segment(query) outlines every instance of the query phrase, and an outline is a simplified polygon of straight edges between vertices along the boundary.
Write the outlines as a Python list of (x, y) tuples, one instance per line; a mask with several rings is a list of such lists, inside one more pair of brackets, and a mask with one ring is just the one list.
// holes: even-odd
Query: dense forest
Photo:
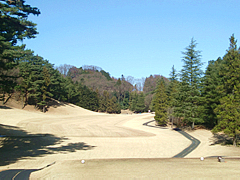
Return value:
[(230, 44), (224, 56), (214, 60), (210, 60), (204, 73), (201, 69), (203, 63), (201, 63), (201, 55), (199, 50), (196, 50), (196, 40), (192, 39), (189, 46), (185, 48), (182, 59), (183, 63), (182, 69), (177, 73), (173, 65), (170, 75), (170, 81), (169, 85), (164, 85), (164, 83), (160, 82), (156, 91), (155, 106), (155, 113), (156, 111), (155, 119), (162, 125), (167, 123), (166, 119), (170, 119), (171, 121), (176, 123), (180, 126), (188, 125), (194, 128), (195, 124), (202, 125), (211, 129), (214, 133), (219, 132), (223, 132), (233, 138), (233, 144), (237, 146), (237, 139), (240, 132), (240, 95), (239, 91), (240, 87), (240, 50), (237, 46), (237, 41), (233, 34), (230, 38)]
[(1, 14), (0, 29), (0, 99), (4, 104), (13, 94), (17, 94), (18, 100), (22, 102), (22, 109), (27, 105), (33, 105), (41, 111), (46, 112), (50, 101), (54, 99), (75, 104), (82, 107), (93, 111), (113, 113), (120, 113), (122, 109), (129, 109), (134, 112), (145, 112), (149, 110), (155, 111), (155, 120), (162, 126), (166, 125), (169, 121), (180, 126), (190, 126), (193, 128), (197, 125), (202, 125), (213, 130), (213, 132), (218, 132), (222, 131), (233, 138), (234, 145), (237, 145), (237, 137), (240, 132), (240, 51), (237, 45), (237, 41), (233, 34), (230, 38), (230, 44), (224, 56), (214, 60), (210, 60), (205, 72), (202, 70), (201, 51), (196, 49), (197, 43), (193, 38), (189, 45), (184, 50), (182, 60), (183, 64), (182, 68), (178, 72), (173, 65), (170, 71), (170, 77), (166, 78), (160, 75), (151, 75), (148, 77), (136, 81), (132, 76), (117, 78), (111, 77), (109, 73), (98, 67), (90, 65), (86, 65), (82, 67), (77, 67), (66, 64), (56, 67), (47, 60), (40, 56), (34, 54), (34, 51), (25, 48), (25, 45), (19, 45), (18, 42), (28, 38), (34, 38), (38, 34), (35, 24), (27, 19), (29, 14), (37, 15), (41, 14), (39, 10), (28, 5), (22, 0), (15, 1), (1, 0), (0, 5)]

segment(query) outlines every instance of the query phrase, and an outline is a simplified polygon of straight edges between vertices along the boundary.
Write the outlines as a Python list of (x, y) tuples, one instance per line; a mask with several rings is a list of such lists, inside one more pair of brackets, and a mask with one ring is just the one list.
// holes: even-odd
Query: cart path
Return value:
[(35, 171), (38, 171), (38, 169), (10, 169), (12, 170), (7, 170), (0, 172), (0, 179), (7, 180), (7, 179), (16, 180), (28, 180), (31, 173)]
[[(183, 158), (187, 155), (191, 153), (192, 151), (196, 149), (201, 142), (197, 139), (185, 132), (180, 129), (176, 128), (174, 130), (178, 132), (184, 136), (192, 142), (190, 146), (189, 146), (179, 153), (176, 155), (172, 157), (174, 158)], [(155, 121), (156, 120), (152, 120), (152, 121), (147, 122), (142, 125), (144, 125), (150, 127), (163, 129), (164, 127), (149, 125), (149, 123), (151, 123)]]
[(30, 174), (33, 172), (41, 170), (51, 166), (56, 163), (54, 162), (50, 164), (49, 164), (46, 166), (42, 168), (38, 169), (13, 169), (5, 170), (0, 172), (0, 179), (4, 179), (5, 180), (9, 179), (14, 180), (29, 180)]
[(185, 132), (179, 129), (175, 129), (175, 131), (179, 132), (181, 134), (191, 141), (192, 141), (191, 145), (185, 149), (181, 152), (174, 156), (172, 157), (175, 158), (182, 158), (189, 154), (190, 153), (198, 147), (198, 146), (201, 142), (197, 139)]

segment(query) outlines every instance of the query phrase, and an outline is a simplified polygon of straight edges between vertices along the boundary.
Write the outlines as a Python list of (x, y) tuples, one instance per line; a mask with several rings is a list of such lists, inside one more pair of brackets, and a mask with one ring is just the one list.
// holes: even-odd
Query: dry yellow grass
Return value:
[[(204, 130), (198, 130), (189, 133), (201, 141), (200, 146), (186, 157), (195, 159), (167, 159), (175, 155), (191, 144), (191, 142), (177, 132), (167, 128), (162, 129), (143, 126), (144, 123), (153, 120), (153, 114), (132, 114), (112, 115), (101, 113), (92, 112), (70, 104), (63, 104), (55, 108), (50, 108), (49, 112), (45, 114), (28, 109), (28, 111), (14, 108), (0, 108), (0, 132), (6, 135), (6, 138), (2, 138), (1, 159), (1, 164), (0, 171), (6, 169), (20, 169), (24, 168), (29, 169), (41, 168), (53, 162), (57, 162), (49, 167), (31, 174), (31, 179), (135, 179), (156, 179), (165, 178), (192, 179), (204, 177), (209, 178), (217, 178), (221, 176), (235, 178), (235, 174), (239, 175), (239, 161), (231, 159), (225, 163), (218, 163), (216, 158), (200, 161), (200, 157), (222, 156), (233, 157), (240, 157), (240, 152), (239, 148), (223, 146), (217, 144), (212, 145), (213, 141), (211, 132)], [(86, 164), (80, 164), (82, 159), (86, 160)]]
[(83, 165), (80, 160), (70, 161), (61, 161), (50, 167), (41, 171), (32, 173), (31, 177), (34, 179), (41, 177), (41, 179), (57, 179), (61, 180), (70, 179), (127, 179), (238, 179), (240, 176), (240, 159), (226, 159), (226, 162), (219, 163), (215, 157), (210, 159), (205, 159), (204, 161), (200, 161), (200, 159), (113, 159), (91, 160), (87, 160)]

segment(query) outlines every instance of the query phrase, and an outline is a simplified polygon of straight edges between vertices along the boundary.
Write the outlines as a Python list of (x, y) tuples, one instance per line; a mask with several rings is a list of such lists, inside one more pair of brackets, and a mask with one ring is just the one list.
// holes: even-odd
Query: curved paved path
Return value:
[(179, 129), (173, 129), (178, 132), (184, 136), (191, 141), (192, 141), (191, 145), (185, 149), (181, 152), (174, 156), (172, 157), (175, 158), (182, 158), (189, 154), (190, 153), (198, 147), (198, 146), (201, 142), (197, 139), (185, 132)]
[[(181, 130), (182, 129), (175, 128), (174, 130), (178, 132), (184, 136), (192, 142), (190, 146), (189, 146), (179, 153), (176, 155), (172, 157), (174, 158), (182, 158), (189, 154), (190, 153), (197, 148), (197, 147), (200, 143), (200, 141), (187, 133)], [(143, 125), (156, 128), (164, 129), (164, 127), (149, 125), (149, 123), (151, 123), (155, 121), (156, 120), (152, 120), (152, 121), (147, 122), (143, 124)]]
[(0, 179), (5, 180), (28, 180), (31, 173), (35, 171), (37, 171), (40, 169), (10, 169), (12, 170), (7, 170), (0, 172)]
[(54, 164), (56, 163), (54, 162), (42, 168), (38, 169), (13, 169), (2, 171), (0, 173), (0, 179), (3, 180), (29, 180), (30, 174), (33, 172), (41, 170), (53, 165)]

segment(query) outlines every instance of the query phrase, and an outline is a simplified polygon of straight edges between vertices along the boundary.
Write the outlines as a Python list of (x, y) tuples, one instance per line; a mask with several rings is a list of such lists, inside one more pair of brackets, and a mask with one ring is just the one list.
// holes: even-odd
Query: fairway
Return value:
[(226, 162), (222, 163), (219, 163), (216, 158), (205, 159), (204, 161), (200, 161), (200, 159), (167, 159), (163, 158), (161, 159), (113, 159), (91, 160), (87, 160), (84, 165), (79, 161), (60, 161), (57, 165), (53, 166), (48, 169), (41, 171), (32, 173), (32, 179), (40, 177), (43, 179), (101, 179), (238, 179), (240, 175), (240, 159), (226, 159)]
[[(160, 177), (164, 178), (169, 177), (174, 177), (181, 178), (190, 173), (195, 176), (204, 175), (203, 171), (210, 173), (209, 168), (215, 175), (215, 177), (228, 171), (239, 171), (231, 167), (239, 167), (239, 160), (230, 160), (225, 163), (218, 163), (216, 158), (200, 161), (200, 157), (211, 157), (215, 156), (238, 157), (240, 156), (239, 148), (230, 147), (213, 144), (214, 140), (211, 132), (204, 130), (199, 130), (188, 133), (201, 141), (200, 145), (184, 159), (170, 159), (174, 156), (189, 146), (192, 142), (179, 133), (167, 127), (163, 128), (154, 128), (154, 121), (149, 127), (142, 124), (153, 120), (154, 114), (149, 113), (137, 114), (126, 114), (114, 115), (92, 112), (73, 105), (66, 105), (50, 109), (48, 113), (43, 113), (12, 108), (0, 109), (1, 117), (1, 131), (6, 136), (1, 138), (1, 166), (0, 170), (15, 169), (39, 169), (51, 163), (56, 162), (55, 164), (42, 170), (32, 173), (30, 177), (33, 179), (39, 178), (48, 179), (78, 179), (79, 176), (85, 179), (100, 177), (101, 179), (117, 177), (144, 178), (149, 177), (153, 179)], [(86, 160), (85, 164), (80, 163), (82, 159)], [(224, 171), (218, 168), (224, 167)]]

